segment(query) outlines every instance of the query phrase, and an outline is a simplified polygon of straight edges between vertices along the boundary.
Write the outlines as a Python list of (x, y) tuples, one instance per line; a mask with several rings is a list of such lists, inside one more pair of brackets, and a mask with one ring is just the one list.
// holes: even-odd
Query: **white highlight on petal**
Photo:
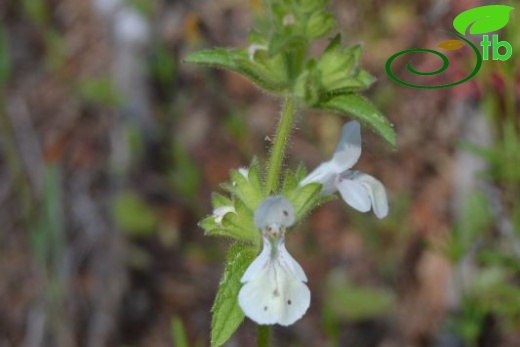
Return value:
[(221, 224), (224, 217), (227, 213), (236, 213), (236, 211), (234, 207), (232, 206), (222, 206), (215, 209), (214, 208), (213, 214), (215, 221), (217, 224)]
[(286, 326), (292, 324), (303, 316), (310, 305), (310, 291), (304, 283), (307, 279), (301, 267), (286, 250), (283, 237), (276, 240), (276, 250), (272, 250), (272, 244), (268, 237), (264, 236), (264, 247), (262, 251), (245, 272), (241, 280), (244, 285), (241, 289), (238, 297), (239, 305), (247, 316), (258, 324), (278, 324)]
[(278, 229), (282, 228), (284, 229), (290, 226), (294, 223), (295, 219), (294, 209), (291, 203), (287, 199), (279, 195), (277, 196), (269, 197), (264, 200), (255, 211), (254, 220), (255, 227), (263, 230), (269, 227)]

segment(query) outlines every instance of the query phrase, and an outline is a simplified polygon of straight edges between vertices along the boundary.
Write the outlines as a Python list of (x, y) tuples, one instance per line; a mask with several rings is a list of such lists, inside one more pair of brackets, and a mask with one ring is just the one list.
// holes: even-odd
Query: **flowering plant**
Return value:
[(211, 346), (219, 346), (226, 342), (246, 316), (258, 324), (258, 346), (269, 346), (269, 330), (266, 326), (271, 324), (290, 325), (302, 317), (310, 305), (311, 295), (306, 283), (307, 278), (302, 268), (285, 247), (285, 233), (319, 205), (330, 199), (337, 190), (346, 203), (363, 213), (372, 209), (378, 218), (383, 218), (388, 212), (386, 193), (383, 184), (371, 176), (351, 169), (361, 155), (361, 137), (360, 122), (353, 121), (346, 124), (333, 157), (310, 173), (302, 166), (293, 171), (281, 172), (285, 149), (297, 109), (310, 108), (350, 115), (368, 125), (391, 145), (395, 145), (395, 133), (389, 121), (365, 98), (357, 93), (371, 86), (375, 79), (358, 65), (363, 47), (359, 45), (342, 48), (340, 34), (333, 37), (319, 58), (310, 58), (307, 53), (312, 42), (329, 34), (335, 26), (334, 17), (327, 8), (328, 0), (265, 0), (265, 14), (250, 33), (250, 47), (241, 49), (220, 48), (191, 53), (185, 61), (236, 71), (262, 89), (283, 99), (284, 103), (268, 163), (253, 162), (249, 167), (230, 171), (230, 182), (222, 185), (227, 194), (214, 193), (212, 198), (213, 212), (199, 223), (207, 235), (227, 237), (237, 241), (231, 247), (212, 311), (213, 312)]

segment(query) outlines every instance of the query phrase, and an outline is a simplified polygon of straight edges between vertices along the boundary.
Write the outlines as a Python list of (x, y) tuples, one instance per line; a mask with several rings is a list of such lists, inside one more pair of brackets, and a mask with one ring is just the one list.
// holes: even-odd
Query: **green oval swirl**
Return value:
[(455, 33), (444, 31), (449, 34), (458, 37), (469, 45), (473, 50), (477, 58), (476, 65), (470, 75), (461, 80), (452, 83), (441, 85), (431, 86), (413, 84), (403, 81), (394, 75), (391, 70), (391, 63), (398, 57), (405, 54), (415, 52), (423, 52), (432, 53), (440, 57), (443, 61), (442, 67), (437, 70), (430, 72), (422, 72), (415, 70), (411, 65), (411, 61), (407, 65), (407, 70), (412, 73), (418, 75), (435, 75), (441, 73), (447, 69), (449, 65), (449, 60), (444, 54), (430, 49), (420, 48), (410, 49), (401, 51), (391, 56), (386, 63), (386, 71), (390, 78), (396, 82), (403, 85), (414, 88), (429, 89), (438, 89), (451, 87), (466, 82), (477, 74), (482, 65), (482, 57), (480, 52), (475, 45), (464, 37)]

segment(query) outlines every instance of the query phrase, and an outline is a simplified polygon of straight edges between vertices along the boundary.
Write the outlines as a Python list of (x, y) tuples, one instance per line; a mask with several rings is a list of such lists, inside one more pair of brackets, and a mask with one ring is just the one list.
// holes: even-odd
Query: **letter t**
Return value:
[(482, 46), (483, 50), (483, 60), (488, 60), (489, 56), (489, 47), (491, 44), (491, 42), (489, 40), (488, 35), (483, 35), (482, 41), (481, 41), (480, 45)]

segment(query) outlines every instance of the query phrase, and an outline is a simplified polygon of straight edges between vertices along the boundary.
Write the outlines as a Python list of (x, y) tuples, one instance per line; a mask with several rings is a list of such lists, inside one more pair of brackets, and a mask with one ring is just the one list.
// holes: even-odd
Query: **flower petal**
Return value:
[(264, 245), (262, 251), (253, 261), (246, 270), (241, 279), (241, 283), (245, 283), (250, 281), (257, 277), (262, 270), (262, 269), (266, 267), (270, 260), (271, 246), (269, 242), (264, 241)]
[(349, 179), (342, 178), (340, 177), (337, 182), (336, 185), (342, 197), (346, 203), (357, 210), (361, 212), (366, 212), (370, 210), (371, 205), (371, 201), (368, 193), (366, 188), (360, 183)]
[(322, 193), (326, 194), (330, 194), (334, 193), (336, 189), (334, 185), (334, 177), (340, 174), (342, 171), (336, 171), (335, 165), (330, 161), (323, 163), (320, 165), (303, 179), (299, 182), (299, 186), (303, 186), (310, 183), (318, 183), (322, 184)]
[(303, 282), (307, 282), (307, 278), (304, 272), (304, 271), (300, 265), (290, 254), (290, 253), (286, 250), (284, 242), (280, 242), (278, 246), (278, 255), (284, 263), (288, 265), (291, 270), (299, 280)]
[(239, 305), (247, 316), (258, 324), (278, 324), (286, 326), (292, 324), (303, 316), (310, 304), (310, 291), (301, 278), (307, 279), (302, 268), (285, 249), (283, 237), (279, 242), (276, 253), (271, 254), (271, 243), (264, 238), (264, 249), (248, 268), (241, 279), (244, 284), (239, 293), (238, 298)]
[(351, 171), (349, 174), (349, 178), (363, 185), (367, 191), (370, 197), (373, 210), (376, 216), (381, 219), (387, 216), (389, 208), (387, 197), (385, 189), (383, 185), (380, 181), (373, 177), (367, 174), (357, 171)]
[(337, 171), (342, 172), (351, 168), (358, 160), (361, 154), (361, 140), (360, 123), (356, 121), (352, 121), (344, 124), (339, 141), (332, 159)]
[(287, 199), (280, 195), (266, 198), (255, 211), (254, 222), (256, 228), (264, 229), (273, 224), (276, 224), (282, 227), (289, 227), (294, 223), (295, 219), (294, 209), (291, 203)]

